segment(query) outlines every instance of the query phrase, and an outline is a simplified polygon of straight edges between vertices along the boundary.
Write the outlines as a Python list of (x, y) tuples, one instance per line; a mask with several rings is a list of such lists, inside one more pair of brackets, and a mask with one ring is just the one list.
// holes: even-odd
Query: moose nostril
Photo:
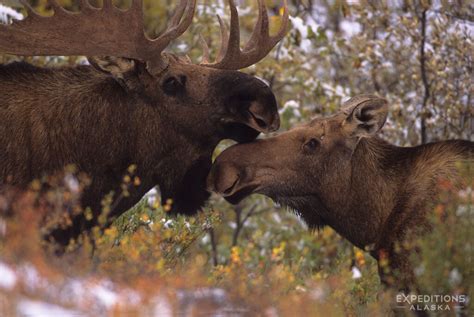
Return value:
[(240, 173), (238, 169), (232, 164), (228, 164), (226, 161), (222, 163), (215, 163), (208, 177), (207, 184), (209, 190), (214, 192), (219, 193), (225, 196), (230, 196), (235, 190), (240, 180)]
[(235, 178), (233, 182), (232, 181), (230, 186), (231, 187), (229, 187), (223, 191), (223, 194), (226, 195), (230, 195), (233, 191), (233, 190), (236, 186), (240, 178), (239, 175), (235, 175)]
[(249, 110), (248, 112), (251, 117), (255, 122), (261, 129), (267, 129), (268, 125), (264, 118), (261, 116)]
[(255, 120), (259, 127), (263, 128), (261, 129), (266, 129), (267, 127), (267, 125), (265, 121), (259, 118), (256, 118)]
[(269, 128), (269, 131), (275, 131), (279, 129), (280, 125), (280, 118), (278, 114), (275, 115), (277, 116), (275, 116), (273, 121)]

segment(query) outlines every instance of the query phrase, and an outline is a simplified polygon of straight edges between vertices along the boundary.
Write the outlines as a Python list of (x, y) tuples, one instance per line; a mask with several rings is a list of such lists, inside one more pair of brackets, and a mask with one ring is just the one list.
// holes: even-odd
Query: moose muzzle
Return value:
[(266, 140), (258, 140), (254, 142), (234, 145), (227, 149), (217, 158), (212, 167), (207, 179), (207, 189), (223, 196), (229, 202), (235, 204), (250, 194), (258, 191), (263, 185), (269, 181), (272, 176), (272, 168), (260, 162), (258, 155), (259, 146), (269, 142)]

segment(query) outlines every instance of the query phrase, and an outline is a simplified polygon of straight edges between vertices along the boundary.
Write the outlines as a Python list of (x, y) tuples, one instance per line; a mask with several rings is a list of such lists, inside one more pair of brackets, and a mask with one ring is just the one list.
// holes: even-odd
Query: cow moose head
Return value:
[(415, 278), (409, 257), (411, 252), (409, 240), (425, 232), (430, 227), (425, 215), (430, 211), (430, 203), (437, 189), (436, 178), (452, 176), (455, 171), (455, 163), (463, 160), (474, 162), (474, 142), (463, 140), (453, 140), (429, 143), (413, 147), (398, 147), (376, 137), (386, 121), (388, 109), (386, 100), (373, 95), (359, 95), (347, 101), (339, 112), (326, 118), (318, 118), (277, 136), (231, 147), (218, 156), (208, 177), (208, 188), (224, 196), (228, 201), (235, 203), (252, 193), (263, 194), (299, 213), (310, 227), (317, 228), (328, 225), (359, 248), (370, 251), (373, 258), (388, 260), (389, 272), (384, 267), (387, 261), (379, 261), (381, 280), (387, 285), (406, 290), (416, 288)]
[(292, 200), (299, 201), (314, 194), (324, 197), (325, 201), (340, 202), (343, 194), (349, 185), (346, 180), (351, 174), (353, 155), (361, 139), (374, 137), (385, 123), (388, 108), (385, 100), (374, 96), (363, 95), (352, 99), (336, 114), (328, 118), (319, 118), (292, 129), (275, 137), (260, 140), (250, 143), (232, 147), (223, 152), (217, 159), (208, 180), (210, 189), (222, 194), (231, 202), (237, 202), (244, 197), (253, 192), (262, 193), (279, 201)]

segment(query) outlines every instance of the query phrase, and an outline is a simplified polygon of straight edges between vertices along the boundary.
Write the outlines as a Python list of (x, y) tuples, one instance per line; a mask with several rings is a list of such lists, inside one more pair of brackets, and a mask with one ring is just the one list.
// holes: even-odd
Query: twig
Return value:
[(209, 229), (209, 233), (211, 242), (211, 254), (213, 265), (213, 266), (217, 266), (218, 264), (218, 258), (217, 253), (218, 255), (217, 248), (217, 243), (214, 230), (212, 227)]
[(249, 209), (249, 210), (242, 220), (242, 213), (243, 211), (241, 206), (239, 205), (236, 206), (236, 211), (235, 209), (236, 215), (236, 228), (233, 234), (232, 245), (232, 246), (236, 246), (238, 242), (239, 234), (240, 236), (241, 231), (245, 225), (245, 224), (252, 215), (254, 215), (258, 205), (257, 204), (253, 204)]
[(424, 89), (424, 94), (422, 106), (421, 123), (421, 143), (424, 144), (427, 142), (426, 127), (426, 114), (423, 112), (426, 108), (428, 101), (430, 97), (430, 90), (429, 83), (427, 78), (426, 69), (426, 57), (425, 53), (426, 31), (426, 15), (427, 9), (423, 9), (421, 16), (421, 34), (420, 57), (420, 68)]
[[(371, 74), (374, 90), (378, 93), (380, 93), (380, 85), (377, 79), (377, 64), (378, 62), (375, 58), (372, 64)], [(374, 43), (377, 39), (377, 30), (376, 26), (374, 26), (372, 39), (373, 39)]]
[(241, 216), (242, 212), (242, 208), (241, 204), (238, 204), (235, 208), (235, 213), (236, 217), (235, 221), (236, 223), (236, 227), (233, 233), (232, 240), (232, 247), (237, 245), (239, 235), (242, 228)]

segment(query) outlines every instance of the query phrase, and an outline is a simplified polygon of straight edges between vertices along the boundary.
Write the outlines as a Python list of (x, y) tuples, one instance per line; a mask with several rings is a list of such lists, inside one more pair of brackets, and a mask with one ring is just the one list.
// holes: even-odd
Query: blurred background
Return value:
[[(368, 255), (341, 238), (330, 227), (314, 232), (309, 230), (296, 214), (262, 196), (255, 195), (234, 206), (215, 196), (202, 213), (195, 218), (169, 217), (159, 201), (157, 191), (152, 191), (141, 203), (120, 218), (98, 241), (93, 254), (89, 244), (62, 260), (50, 259), (39, 251), (37, 229), (19, 224), (1, 224), (9, 230), (0, 231), (0, 274), (10, 274), (15, 282), (12, 287), (0, 282), (0, 315), (23, 314), (46, 307), (88, 315), (92, 311), (117, 316), (129, 313), (142, 315), (171, 313), (205, 315), (218, 314), (286, 316), (317, 316), (322, 315), (361, 316), (386, 314), (394, 301), (393, 295), (382, 291), (375, 261)], [(271, 86), (277, 97), (284, 130), (317, 116), (325, 116), (337, 111), (343, 101), (359, 93), (375, 93), (389, 100), (390, 116), (380, 136), (396, 145), (407, 146), (454, 138), (474, 140), (473, 64), (474, 50), (474, 3), (470, 1), (373, 1), (289, 0), (291, 28), (287, 35), (263, 61), (242, 71), (259, 77)], [(470, 294), (472, 314), (474, 217), (473, 167), (459, 165), (463, 179), (460, 187), (448, 181), (442, 182), (443, 194), (433, 205), (432, 219), (436, 229), (418, 242), (422, 251), (417, 257), (417, 273), (423, 292), (429, 294)], [(224, 0), (199, 0), (194, 22), (185, 34), (170, 46), (169, 51), (188, 56), (197, 64), (201, 60), (200, 34), (206, 39), (213, 55), (221, 43), (216, 13), (228, 21), (229, 13)], [(174, 9), (175, 0), (144, 0), (146, 32), (153, 37), (163, 30)], [(23, 59), (33, 64), (54, 67), (87, 62), (83, 57), (22, 57), (0, 55), (0, 64)], [(257, 17), (256, 0), (234, 0), (238, 4), (243, 38), (251, 32)], [(0, 20), (7, 23), (25, 12), (18, 0), (0, 0)], [(271, 30), (279, 30), (282, 1), (265, 0), (271, 16)], [(33, 271), (47, 281), (48, 287), (25, 281), (26, 271), (18, 263), (35, 263)], [(77, 301), (77, 297), (88, 297), (70, 289), (71, 278), (81, 288), (102, 287), (97, 296), (92, 290), (89, 301)], [(29, 2), (40, 14), (51, 15), (52, 11), (45, 0)], [(64, 7), (79, 12), (79, 1), (58, 0)], [(233, 143), (226, 141), (219, 145), (215, 155)], [(115, 1), (118, 7), (127, 8), (131, 1)], [(102, 1), (90, 0), (91, 4), (100, 7)], [(442, 314), (453, 315), (454, 309)], [(68, 294), (66, 299), (55, 294)]]

